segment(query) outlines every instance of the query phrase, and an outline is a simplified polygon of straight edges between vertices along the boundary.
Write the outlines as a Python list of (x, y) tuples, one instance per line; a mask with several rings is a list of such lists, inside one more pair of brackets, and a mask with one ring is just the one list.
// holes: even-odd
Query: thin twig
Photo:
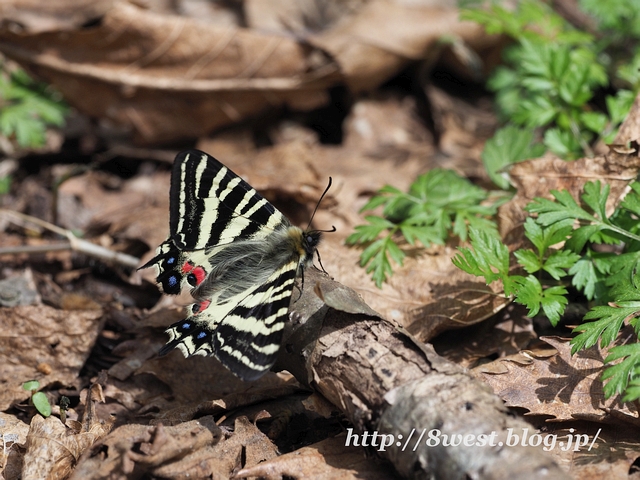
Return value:
[[(18, 225), (22, 225), (25, 223), (30, 223), (53, 232), (66, 238), (69, 243), (65, 245), (58, 244), (52, 244), (48, 246), (39, 246), (30, 250), (25, 248), (21, 253), (30, 253), (68, 249), (70, 249), (101, 260), (107, 262), (118, 264), (130, 268), (137, 268), (140, 263), (140, 259), (127, 254), (116, 252), (88, 241), (78, 238), (69, 230), (57, 226), (36, 217), (31, 216), (18, 212), (4, 209), (0, 209), (0, 216), (5, 216)], [(0, 254), (7, 253), (18, 253), (14, 247), (7, 249), (0, 249)]]

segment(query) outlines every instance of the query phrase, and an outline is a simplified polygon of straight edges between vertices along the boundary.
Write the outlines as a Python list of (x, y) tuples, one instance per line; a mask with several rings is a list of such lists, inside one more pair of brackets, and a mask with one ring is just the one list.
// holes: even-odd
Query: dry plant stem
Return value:
[(82, 239), (75, 237), (71, 231), (56, 226), (41, 219), (10, 210), (0, 209), (0, 216), (5, 216), (11, 219), (15, 223), (19, 225), (30, 223), (37, 225), (67, 238), (69, 243), (64, 246), (59, 244), (54, 244), (49, 247), (38, 246), (37, 248), (21, 247), (14, 247), (7, 249), (1, 249), (0, 254), (31, 253), (41, 253), (44, 251), (56, 251), (64, 249), (70, 249), (104, 261), (121, 265), (130, 268), (137, 268), (141, 262), (138, 258), (118, 252), (113, 251)]
[[(533, 447), (511, 446), (426, 446), (427, 434), (434, 428), (447, 435), (493, 435), (494, 443), (505, 442), (510, 429), (521, 435), (525, 427), (532, 433), (532, 426), (512, 414), (488, 387), (472, 377), (456, 365), (438, 356), (428, 344), (420, 346), (394, 325), (370, 314), (355, 294), (315, 272), (310, 271), (305, 274), (305, 288), (301, 299), (293, 305), (293, 326), (286, 334), (283, 352), (278, 365), (291, 371), (299, 381), (318, 391), (341, 410), (353, 424), (357, 433), (369, 432), (369, 440), (373, 433), (393, 435), (394, 443), (379, 454), (392, 462), (398, 472), (408, 478), (486, 479), (569, 478), (545, 451)], [(424, 429), (423, 441), (416, 442)], [(403, 448), (407, 438), (413, 439)]]

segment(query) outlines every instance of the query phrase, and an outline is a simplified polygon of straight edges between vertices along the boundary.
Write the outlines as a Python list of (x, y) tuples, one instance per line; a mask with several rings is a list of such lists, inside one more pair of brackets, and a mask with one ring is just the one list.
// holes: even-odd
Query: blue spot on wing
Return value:
[(168, 285), (171, 287), (173, 287), (177, 285), (178, 281), (175, 275), (173, 275), (168, 278)]
[(175, 257), (169, 257), (166, 262), (166, 263), (170, 265), (174, 264), (176, 260)]
[(191, 324), (187, 322), (186, 322), (182, 324), (181, 328), (184, 330), (189, 330), (191, 328)]
[(206, 337), (207, 336), (206, 332), (202, 331), (199, 333), (198, 333), (197, 337), (198, 339), (202, 339)]

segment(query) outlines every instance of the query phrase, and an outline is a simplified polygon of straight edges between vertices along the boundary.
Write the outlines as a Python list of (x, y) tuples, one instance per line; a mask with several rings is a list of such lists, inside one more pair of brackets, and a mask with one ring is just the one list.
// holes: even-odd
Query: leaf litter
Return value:
[[(178, 318), (189, 297), (162, 300), (151, 310), (159, 295), (150, 293), (151, 272), (129, 274), (112, 265), (110, 271), (67, 251), (33, 257), (3, 256), (4, 268), (19, 272), (32, 263), (37, 267), (36, 288), (49, 293), (29, 300), (30, 305), (1, 308), (2, 383), (11, 386), (3, 391), (0, 428), (8, 450), (0, 463), (5, 478), (134, 478), (145, 474), (163, 478), (242, 477), (391, 478), (394, 470), (358, 449), (344, 447), (345, 419), (328, 408), (322, 415), (303, 405), (310, 392), (287, 373), (272, 373), (253, 385), (244, 384), (207, 358), (184, 359), (177, 353), (159, 359), (154, 356), (166, 339), (161, 329)], [(485, 286), (450, 265), (456, 244), (410, 254), (381, 292), (357, 265), (359, 252), (345, 247), (342, 240), (362, 219), (358, 210), (372, 193), (388, 182), (404, 189), (419, 173), (438, 165), (487, 181), (479, 166), (480, 149), (494, 120), (484, 109), (469, 109), (445, 92), (429, 87), (427, 94), (438, 114), (434, 119), (441, 143), (417, 116), (415, 101), (394, 93), (357, 99), (349, 110), (341, 146), (322, 144), (315, 132), (291, 123), (275, 123), (267, 129), (273, 146), (255, 148), (251, 134), (239, 129), (200, 139), (199, 147), (216, 155), (300, 224), (307, 216), (331, 174), (336, 185), (314, 219), (319, 228), (335, 225), (338, 231), (326, 237), (321, 249), (324, 268), (341, 283), (353, 286), (371, 308), (426, 343), (445, 330), (464, 328), (434, 339), (437, 349), (469, 368), (492, 356), (502, 358), (475, 368), (510, 406), (527, 409), (533, 418), (550, 418), (559, 424), (538, 423), (541, 431), (557, 432), (565, 442), (576, 430), (594, 436), (594, 423), (605, 425), (595, 454), (572, 458), (554, 449), (559, 463), (583, 476), (626, 473), (635, 459), (636, 440), (624, 427), (616, 436), (615, 422), (635, 425), (637, 410), (593, 397), (603, 353), (594, 348), (588, 359), (569, 355), (566, 340), (549, 336), (543, 340), (556, 349), (527, 349), (535, 336), (532, 322)], [(455, 9), (435, 17), (429, 7), (410, 9), (401, 2), (366, 2), (314, 18), (300, 5), (270, 20), (260, 13), (260, 2), (248, 2), (248, 27), (267, 26), (307, 33), (309, 21), (318, 29), (302, 44), (297, 38), (238, 27), (230, 14), (214, 28), (203, 28), (201, 20), (146, 10), (126, 2), (97, 2), (70, 11), (61, 5), (45, 22), (18, 1), (11, 15), (26, 28), (20, 36), (3, 28), (0, 32), (0, 49), (58, 87), (69, 101), (83, 113), (114, 123), (146, 144), (199, 136), (280, 105), (303, 111), (327, 104), (329, 86), (345, 83), (353, 92), (376, 88), (413, 59), (429, 55), (441, 33), (433, 24), (448, 25), (474, 46), (493, 42), (457, 22)], [(63, 183), (60, 189), (60, 225), (85, 230), (96, 243), (129, 251), (142, 245), (153, 248), (167, 235), (169, 174), (148, 164), (145, 171), (123, 181), (121, 175), (87, 171)], [(549, 188), (567, 188), (575, 195), (587, 177), (614, 181), (611, 208), (637, 173), (637, 157), (614, 149), (606, 155), (569, 164), (550, 158), (519, 163), (508, 172), (519, 193), (500, 213), (504, 233), (518, 229), (520, 207), (534, 196), (547, 196)], [(58, 420), (59, 406), (47, 420), (35, 414), (21, 383), (36, 378), (54, 405), (63, 394), (74, 400), (66, 425)], [(49, 190), (38, 180), (14, 202), (45, 218), (51, 213)], [(6, 226), (0, 247), (31, 242), (28, 231)], [(78, 28), (97, 15), (102, 20), (91, 29)], [(548, 180), (543, 191), (535, 181), (531, 177)], [(50, 47), (46, 55), (36, 55), (44, 43)], [(250, 51), (241, 63), (231, 56)], [(110, 377), (96, 381), (99, 371), (108, 371)], [(74, 300), (67, 289), (85, 292)], [(376, 26), (384, 26), (391, 34), (382, 36)], [(639, 120), (632, 113), (626, 125)], [(308, 435), (316, 429), (323, 439)]]

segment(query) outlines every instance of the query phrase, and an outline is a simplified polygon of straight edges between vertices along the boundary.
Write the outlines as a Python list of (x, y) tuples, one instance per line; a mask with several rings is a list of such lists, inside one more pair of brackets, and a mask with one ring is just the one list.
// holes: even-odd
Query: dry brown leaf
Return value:
[(24, 465), (21, 477), (25, 480), (33, 480), (45, 478), (50, 479), (64, 479), (69, 475), (82, 454), (86, 450), (98, 439), (105, 435), (110, 430), (110, 425), (104, 425), (99, 422), (92, 422), (87, 430), (75, 434), (56, 417), (51, 416), (45, 419), (38, 414), (32, 418), (25, 446)]
[(6, 413), (0, 412), (0, 439), (2, 443), (2, 448), (0, 451), (0, 478), (7, 480), (20, 480), (24, 453), (23, 447), (26, 441), (29, 430), (29, 426), (15, 416)]
[(372, 0), (351, 0), (347, 2), (336, 0), (319, 2), (315, 0), (247, 0), (243, 2), (245, 16), (247, 25), (253, 28), (284, 32), (295, 32), (299, 34), (303, 34), (310, 30), (317, 31), (343, 17), (356, 12), (366, 3)]
[(133, 424), (121, 426), (113, 431), (91, 450), (90, 454), (85, 454), (74, 471), (71, 479), (128, 478), (135, 470), (152, 473), (180, 460), (196, 451), (217, 443), (221, 437), (221, 433), (212, 416), (170, 427), (160, 425), (148, 426)]
[(348, 86), (356, 92), (375, 88), (394, 75), (411, 61), (436, 58), (440, 52), (437, 43), (443, 35), (454, 35), (469, 43), (477, 44), (489, 41), (479, 24), (459, 21), (459, 10), (449, 1), (423, 2), (411, 2), (378, 0), (366, 3), (363, 7), (353, 14), (344, 17), (334, 25), (316, 35), (310, 36), (310, 41), (328, 51), (336, 60)]
[[(0, 51), (57, 88), (74, 107), (91, 116), (109, 120), (135, 133), (141, 142), (166, 142), (177, 139), (197, 137), (229, 123), (236, 122), (274, 106), (286, 105), (298, 109), (314, 108), (327, 102), (326, 87), (336, 82), (336, 67), (321, 51), (290, 36), (215, 25), (196, 19), (147, 11), (123, 0), (113, 2), (95, 27), (73, 30), (17, 34), (5, 26), (0, 32)], [(58, 15), (76, 7), (63, 5)]]
[(178, 462), (156, 469), (155, 473), (163, 478), (179, 479), (200, 478), (228, 479), (234, 471), (245, 466), (251, 467), (259, 463), (277, 456), (276, 446), (254, 425), (244, 417), (240, 417), (235, 421), (233, 434), (228, 438), (220, 442), (216, 445), (207, 447), (193, 452)]
[[(0, 391), (0, 410), (6, 410), (10, 405), (28, 398), (29, 394), (21, 388), (25, 381), (37, 379), (42, 388), (57, 381), (64, 385), (74, 385), (105, 321), (101, 310), (72, 311), (57, 310), (45, 305), (23, 306), (12, 308), (0, 308), (0, 365), (4, 365), (0, 372), (0, 382), (6, 385)], [(47, 363), (52, 369), (51, 374), (45, 375), (38, 371), (37, 366), (41, 363)]]
[(434, 339), (432, 343), (438, 354), (457, 364), (467, 368), (473, 368), (479, 359), (488, 358), (493, 356), (502, 357), (514, 354), (527, 347), (537, 336), (533, 328), (533, 321), (526, 316), (526, 308), (512, 303), (491, 320), (469, 327), (462, 332), (458, 331), (445, 332)]
[(552, 416), (554, 421), (583, 419), (601, 422), (616, 420), (638, 425), (638, 406), (631, 403), (621, 403), (619, 396), (605, 400), (600, 378), (606, 353), (595, 346), (571, 356), (570, 340), (557, 337), (540, 337), (546, 342), (558, 350), (558, 354), (550, 357), (545, 351), (540, 357), (535, 351), (527, 351), (492, 362), (498, 367), (491, 364), (479, 366), (474, 369), (509, 406), (529, 409), (529, 414)]
[(512, 165), (509, 170), (510, 182), (519, 190), (513, 199), (499, 209), (499, 228), (503, 237), (521, 226), (526, 217), (525, 206), (536, 197), (551, 198), (550, 190), (568, 190), (574, 198), (578, 200), (586, 182), (597, 181), (608, 184), (611, 190), (606, 204), (607, 212), (611, 213), (627, 192), (628, 184), (636, 178), (640, 165), (637, 147), (631, 150), (623, 149), (613, 146), (607, 154), (569, 162), (549, 154), (539, 159), (530, 160)]
[(115, 0), (57, 0), (53, 2), (41, 2), (37, 0), (3, 0), (0, 4), (0, 18), (11, 21), (13, 29), (36, 33), (54, 30), (70, 30), (75, 29), (103, 15), (112, 5)]
[(235, 477), (239, 478), (256, 477), (264, 477), (268, 479), (286, 478), (302, 478), (352, 480), (365, 478), (370, 480), (399, 478), (395, 472), (388, 466), (375, 457), (368, 457), (363, 449), (345, 446), (346, 434), (337, 436), (274, 458), (254, 466), (244, 468), (236, 473)]
[[(541, 435), (556, 435), (556, 446), (548, 451), (563, 469), (572, 473), (575, 479), (585, 480), (618, 479), (622, 480), (633, 479), (635, 475), (633, 473), (639, 457), (637, 427), (627, 427), (619, 425), (610, 425), (596, 424), (589, 422), (565, 422), (553, 425), (548, 424), (541, 430)], [(576, 440), (582, 446), (577, 449)]]

